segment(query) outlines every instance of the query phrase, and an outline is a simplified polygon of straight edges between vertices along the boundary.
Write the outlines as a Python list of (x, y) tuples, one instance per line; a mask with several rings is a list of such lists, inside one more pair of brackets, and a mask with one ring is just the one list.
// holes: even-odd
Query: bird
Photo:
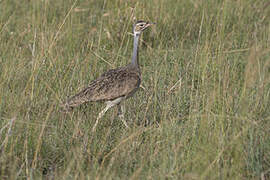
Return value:
[(125, 66), (110, 70), (104, 73), (99, 77), (91, 82), (88, 86), (73, 96), (69, 98), (61, 105), (65, 111), (70, 111), (75, 107), (85, 103), (94, 102), (105, 102), (106, 106), (98, 115), (95, 123), (91, 131), (94, 132), (97, 126), (99, 121), (104, 115), (108, 110), (116, 105), (118, 106), (118, 114), (124, 125), (128, 128), (128, 125), (124, 118), (125, 109), (121, 102), (133, 96), (140, 86), (141, 80), (141, 73), (139, 63), (139, 48), (138, 50), (140, 36), (144, 30), (151, 26), (155, 24), (147, 21), (139, 20), (133, 24), (133, 34), (134, 38), (133, 45), (133, 52), (131, 62)]

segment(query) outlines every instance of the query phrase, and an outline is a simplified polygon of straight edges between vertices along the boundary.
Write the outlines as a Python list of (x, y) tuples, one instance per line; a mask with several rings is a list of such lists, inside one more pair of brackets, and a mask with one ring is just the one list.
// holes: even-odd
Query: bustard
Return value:
[(100, 118), (106, 113), (106, 111), (116, 105), (118, 105), (118, 111), (121, 112), (120, 118), (126, 127), (129, 127), (124, 119), (124, 106), (119, 103), (124, 100), (132, 96), (136, 92), (140, 85), (141, 79), (141, 75), (138, 58), (138, 52), (139, 38), (142, 32), (149, 27), (154, 24), (149, 22), (141, 21), (137, 21), (133, 26), (133, 33), (134, 37), (133, 52), (131, 63), (127, 64), (126, 66), (110, 70), (101, 75), (100, 77), (93, 81), (84, 89), (77, 94), (68, 99), (63, 105), (64, 109), (68, 111), (77, 106), (84, 103), (89, 102), (95, 102), (102, 101), (106, 103), (106, 107), (99, 113), (95, 123), (92, 129), (94, 132)]

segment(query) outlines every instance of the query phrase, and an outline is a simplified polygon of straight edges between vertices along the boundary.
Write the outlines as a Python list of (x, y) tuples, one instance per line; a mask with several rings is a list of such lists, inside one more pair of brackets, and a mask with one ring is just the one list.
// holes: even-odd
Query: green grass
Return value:
[[(2, 0), (0, 6), (0, 179), (37, 179), (54, 177), (56, 179), (234, 179), (270, 179), (270, 3), (266, 0), (229, 0), (223, 1), (211, 0), (205, 1), (165, 0), (131, 1), (73, 0), (41, 1), (31, 0), (22, 2)], [(131, 128), (127, 130), (118, 118), (116, 107), (107, 112), (98, 125), (96, 133), (90, 133), (99, 111), (103, 108), (104, 104), (91, 104), (79, 107), (70, 114), (62, 114), (58, 105), (69, 96), (73, 95), (102, 73), (110, 68), (124, 65), (131, 60), (132, 42), (131, 30), (133, 17), (156, 22), (156, 26), (143, 33), (140, 45), (140, 61), (142, 73), (142, 84), (145, 89), (141, 89), (131, 98), (126, 101), (126, 118)]]

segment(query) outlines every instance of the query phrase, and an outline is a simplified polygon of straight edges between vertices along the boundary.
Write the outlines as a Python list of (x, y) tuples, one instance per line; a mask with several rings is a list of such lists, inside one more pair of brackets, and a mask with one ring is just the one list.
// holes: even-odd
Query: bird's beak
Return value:
[(155, 23), (147, 22), (147, 23), (143, 30), (144, 30), (149, 27), (155, 24), (157, 23)]
[(148, 22), (147, 25), (147, 27), (157, 24), (153, 22)]

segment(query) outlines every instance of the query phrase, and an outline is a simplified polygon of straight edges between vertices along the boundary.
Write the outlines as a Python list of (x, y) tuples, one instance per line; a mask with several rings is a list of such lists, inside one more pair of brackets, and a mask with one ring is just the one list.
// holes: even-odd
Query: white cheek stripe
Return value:
[(135, 31), (134, 32), (134, 36), (140, 35), (141, 32)]

